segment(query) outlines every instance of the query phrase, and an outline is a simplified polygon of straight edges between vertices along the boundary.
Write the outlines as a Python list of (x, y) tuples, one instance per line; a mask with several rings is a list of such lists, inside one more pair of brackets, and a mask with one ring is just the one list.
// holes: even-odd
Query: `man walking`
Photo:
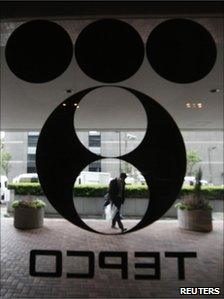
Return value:
[(112, 220), (112, 226), (110, 226), (114, 229), (116, 229), (115, 224), (116, 226), (116, 222), (117, 222), (120, 229), (121, 229), (122, 233), (126, 231), (127, 229), (123, 227), (123, 225), (121, 221), (120, 209), (122, 204), (124, 204), (125, 199), (124, 195), (125, 185), (125, 180), (127, 176), (126, 173), (121, 173), (120, 176), (113, 179), (111, 181), (109, 185), (109, 197), (112, 204), (116, 206), (117, 210), (117, 211), (113, 219)]

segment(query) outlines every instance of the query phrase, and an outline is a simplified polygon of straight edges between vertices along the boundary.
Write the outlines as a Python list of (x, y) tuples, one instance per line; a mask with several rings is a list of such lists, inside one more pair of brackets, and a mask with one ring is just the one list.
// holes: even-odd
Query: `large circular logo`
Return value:
[[(158, 219), (170, 208), (177, 197), (182, 184), (185, 173), (186, 165), (186, 156), (184, 143), (179, 130), (173, 119), (165, 109), (154, 100), (148, 96), (131, 88), (116, 86), (129, 92), (139, 100), (145, 109), (148, 121), (146, 133), (141, 143), (136, 149), (129, 153), (118, 158), (130, 163), (140, 171), (144, 177), (150, 191), (150, 198), (148, 207), (145, 214), (142, 219), (137, 225), (126, 232), (127, 233), (136, 231), (149, 225)], [(73, 189), (76, 179), (82, 170), (89, 164), (104, 157), (93, 153), (83, 146), (76, 134), (73, 121), (74, 115), (78, 105), (82, 98), (92, 91), (103, 86), (97, 86), (79, 92), (67, 99), (56, 108), (49, 117), (43, 127), (38, 141), (36, 158), (37, 170), (42, 188), (49, 201), (58, 212), (65, 218), (77, 226), (86, 230), (101, 233), (91, 228), (81, 220), (75, 208), (73, 201)]]
[[(98, 91), (109, 86), (134, 96), (144, 108), (147, 119), (146, 133), (137, 147), (130, 152), (123, 154), (121, 150), (116, 158), (131, 164), (144, 176), (150, 192), (149, 204), (141, 221), (126, 232), (132, 232), (142, 228), (152, 223), (161, 217), (171, 206), (176, 199), (184, 179), (186, 164), (186, 156), (184, 143), (179, 130), (173, 119), (165, 109), (150, 97), (132, 88), (109, 85), (103, 85), (89, 88), (76, 93), (61, 103), (51, 114), (42, 128), (38, 142), (36, 158), (37, 170), (43, 191), (54, 208), (65, 218), (74, 224), (89, 231), (97, 232), (82, 221), (77, 212), (73, 200), (73, 190), (75, 181), (83, 169), (88, 165), (106, 157), (92, 152), (81, 143), (74, 126), (74, 116), (81, 100), (87, 96), (91, 98), (91, 92)], [(164, 78), (172, 82), (185, 84), (194, 82), (203, 78), (209, 73), (215, 64), (217, 53), (215, 42), (209, 32), (201, 25), (191, 20), (183, 19), (173, 19), (161, 23), (153, 29), (146, 43), (146, 53), (148, 60), (155, 72)], [(140, 35), (131, 25), (121, 20), (109, 19), (101, 19), (93, 22), (84, 28), (78, 36), (74, 48), (76, 60), (79, 66), (86, 75), (95, 80), (106, 83), (116, 83), (128, 79), (138, 71), (144, 59), (144, 45)], [(18, 27), (11, 35), (8, 40), (5, 53), (8, 66), (17, 77), (30, 83), (43, 83), (48, 82), (56, 78), (66, 70), (71, 61), (73, 53), (73, 46), (69, 34), (60, 26), (53, 22), (45, 20), (33, 20)]]

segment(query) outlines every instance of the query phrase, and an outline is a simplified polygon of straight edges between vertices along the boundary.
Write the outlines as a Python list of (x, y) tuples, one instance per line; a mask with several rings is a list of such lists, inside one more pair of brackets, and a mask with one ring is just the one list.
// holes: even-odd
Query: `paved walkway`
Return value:
[[(179, 287), (221, 287), (223, 280), (222, 266), (223, 262), (223, 221), (219, 220), (213, 221), (214, 230), (210, 233), (202, 233), (178, 230), (177, 220), (161, 220), (146, 228), (137, 232), (125, 235), (111, 236), (103, 236), (87, 232), (76, 227), (62, 219), (45, 219), (44, 227), (40, 229), (25, 231), (14, 229), (12, 218), (1, 218), (2, 227), (2, 256), (2, 298), (134, 298), (179, 298)], [(35, 277), (29, 276), (29, 257), (31, 249), (54, 250), (62, 251), (63, 261), (63, 272), (60, 278)], [(128, 279), (121, 279), (121, 269), (103, 269), (98, 266), (99, 251), (123, 251), (128, 252)], [(134, 263), (146, 261), (153, 263), (155, 259), (133, 257), (135, 251), (159, 252), (161, 265), (161, 280), (136, 280), (134, 274), (154, 274), (154, 269), (135, 269)], [(95, 255), (95, 274), (93, 279), (67, 278), (66, 272), (85, 272), (87, 268), (86, 257), (66, 257), (67, 250), (81, 251), (92, 250)], [(197, 258), (185, 258), (185, 280), (178, 280), (177, 265), (177, 259), (164, 257), (164, 251), (197, 251)], [(55, 258), (51, 257), (39, 257), (37, 259), (36, 271), (54, 271)], [(119, 258), (107, 258), (105, 262), (119, 263)], [(126, 225), (133, 225), (134, 220), (123, 220)], [(103, 220), (94, 220), (96, 226), (101, 226)], [(208, 296), (209, 298), (224, 297), (220, 296)], [(194, 296), (185, 296), (190, 299)], [(87, 220), (91, 224), (91, 220)]]

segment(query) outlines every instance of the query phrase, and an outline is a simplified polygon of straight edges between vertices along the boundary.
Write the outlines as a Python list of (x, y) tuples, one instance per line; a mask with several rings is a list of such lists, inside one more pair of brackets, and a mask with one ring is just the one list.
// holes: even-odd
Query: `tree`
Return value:
[(6, 151), (5, 152), (4, 146), (4, 142), (3, 144), (2, 139), (0, 139), (0, 166), (1, 174), (6, 174), (4, 175), (8, 176), (10, 168), (10, 164), (9, 163), (12, 157), (10, 153)]
[(187, 153), (187, 175), (191, 176), (195, 174), (195, 171), (193, 170), (196, 164), (200, 162), (201, 160), (200, 156), (198, 152), (194, 150), (189, 150)]
[(132, 174), (132, 165), (130, 163), (126, 162), (125, 162), (123, 163), (122, 164), (121, 171), (127, 173), (125, 174), (130, 174), (128, 175)]

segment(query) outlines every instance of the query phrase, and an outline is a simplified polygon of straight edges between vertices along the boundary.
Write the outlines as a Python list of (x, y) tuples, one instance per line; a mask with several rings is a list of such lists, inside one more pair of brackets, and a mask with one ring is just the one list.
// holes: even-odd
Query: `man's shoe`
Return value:
[(117, 227), (113, 226), (110, 227), (113, 229), (119, 229)]
[(127, 228), (123, 228), (122, 231), (123, 234), (126, 230), (127, 232)]

